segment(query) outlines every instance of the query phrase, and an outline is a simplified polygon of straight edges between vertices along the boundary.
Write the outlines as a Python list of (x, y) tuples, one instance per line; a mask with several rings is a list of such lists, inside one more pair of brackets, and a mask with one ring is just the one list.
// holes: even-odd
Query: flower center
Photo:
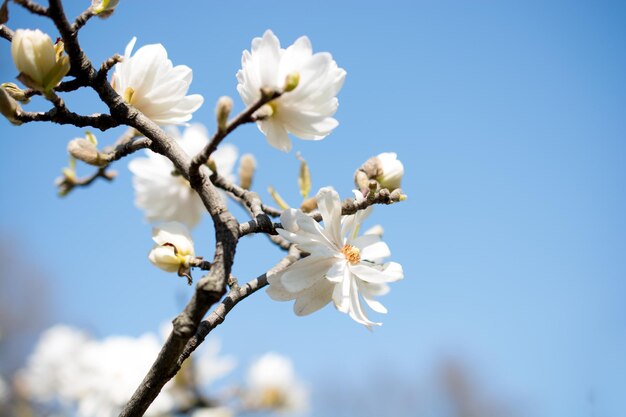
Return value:
[(342, 253), (346, 259), (350, 264), (354, 265), (359, 263), (361, 259), (360, 256), (360, 250), (357, 248), (353, 246), (347, 244), (346, 243), (341, 250)]

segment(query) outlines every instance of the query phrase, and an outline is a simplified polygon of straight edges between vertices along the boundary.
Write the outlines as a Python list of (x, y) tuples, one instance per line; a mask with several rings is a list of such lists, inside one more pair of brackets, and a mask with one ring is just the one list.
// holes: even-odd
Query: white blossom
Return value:
[[(373, 298), (389, 291), (387, 283), (397, 281), (403, 278), (403, 271), (401, 265), (394, 262), (382, 263), (382, 260), (390, 256), (390, 250), (377, 233), (357, 236), (362, 221), (369, 213), (369, 209), (347, 216), (341, 216), (342, 207), (339, 195), (331, 188), (322, 188), (316, 196), (317, 204), (323, 218), (324, 228), (311, 217), (299, 210), (292, 209), (284, 211), (280, 218), (284, 229), (277, 229), (279, 234), (310, 255), (298, 261), (282, 271), (268, 276), (269, 284), (268, 293), (273, 299), (283, 301), (295, 299), (294, 310), (297, 315), (307, 315), (320, 309), (332, 300), (339, 311), (349, 314), (351, 318), (369, 328), (380, 323), (370, 321), (363, 308), (361, 298), (373, 310), (379, 313), (387, 313), (386, 308)], [(361, 195), (357, 190), (354, 195)]]
[(281, 48), (279, 39), (268, 29), (262, 37), (253, 39), (251, 51), (243, 51), (242, 68), (237, 74), (239, 94), (246, 105), (251, 105), (261, 97), (261, 88), (268, 88), (278, 91), (287, 90), (282, 96), (269, 103), (268, 117), (258, 122), (259, 128), (266, 136), (269, 143), (280, 150), (287, 151), (291, 149), (290, 133), (302, 139), (313, 140), (324, 139), (339, 123), (333, 118), (338, 106), (337, 95), (343, 84), (346, 72), (338, 66), (329, 53), (313, 53), (311, 43), (306, 36), (301, 37), (286, 49)]
[(176, 222), (164, 223), (153, 229), (152, 238), (156, 244), (149, 253), (149, 259), (154, 265), (167, 272), (177, 272), (183, 269), (189, 269), (190, 263), (195, 257), (193, 241), (188, 229), (183, 224)]
[(196, 409), (191, 413), (190, 417), (234, 417), (235, 413), (231, 409), (224, 407), (216, 407), (214, 408), (200, 408)]
[(200, 385), (206, 387), (231, 372), (236, 367), (236, 361), (234, 357), (230, 356), (220, 356), (221, 343), (218, 339), (210, 338), (203, 343), (202, 347), (193, 358), (194, 370), (196, 374), (196, 382)]
[(401, 161), (397, 159), (397, 154), (393, 152), (388, 152), (386, 153), (382, 153), (377, 156), (379, 163), (379, 168), (380, 175), (377, 176), (376, 180), (378, 181), (382, 188), (386, 188), (392, 191), (398, 188), (400, 188), (403, 175), (404, 175), (404, 167)]
[(18, 372), (17, 376), (20, 386), (24, 387), (27, 397), (38, 402), (46, 402), (56, 398), (64, 402), (71, 401), (73, 398), (71, 394), (72, 384), (78, 382), (82, 376), (79, 369), (76, 365), (75, 360), (84, 345), (89, 339), (88, 335), (74, 328), (64, 325), (56, 325), (45, 331), (41, 336), (33, 352), (28, 358), (26, 367)]
[(126, 48), (123, 61), (116, 65), (111, 84), (115, 90), (125, 101), (138, 109), (157, 124), (164, 125), (179, 125), (184, 124), (191, 119), (192, 115), (203, 103), (203, 97), (197, 94), (191, 95), (186, 95), (192, 80), (192, 70), (184, 65), (173, 66), (172, 62), (168, 59), (167, 52), (162, 44), (154, 44), (141, 47), (131, 56), (137, 38), (133, 38)]
[[(59, 324), (44, 332), (28, 360), (26, 367), (18, 372), (17, 376), (19, 385), (30, 399), (43, 403), (57, 401), (67, 409), (75, 409), (77, 417), (112, 417), (117, 416), (145, 375), (160, 351), (161, 343), (155, 335), (147, 334), (137, 338), (117, 336), (97, 340), (74, 328)], [(174, 384), (168, 383), (159, 396), (147, 411), (146, 416), (164, 415), (177, 407)]]
[(308, 390), (301, 381), (296, 378), (292, 363), (288, 358), (275, 353), (270, 352), (257, 359), (248, 370), (244, 395), (244, 400), (250, 409), (268, 409), (285, 413), (300, 413), (308, 409)]
[[(200, 198), (185, 179), (175, 171), (175, 167), (169, 159), (162, 155), (146, 150), (147, 158), (135, 158), (129, 164), (129, 169), (134, 174), (133, 181), (135, 192), (135, 205), (144, 211), (146, 219), (151, 222), (164, 221), (178, 221), (192, 228), (199, 223), (205, 208)], [(177, 129), (172, 129), (168, 132), (191, 158), (201, 151), (208, 142), (207, 130), (201, 125), (196, 124), (187, 127), (181, 136)], [(230, 181), (235, 180), (232, 172), (238, 157), (237, 148), (231, 144), (223, 144), (212, 154), (211, 158), (214, 162), (219, 174)]]
[(49, 91), (58, 85), (61, 80), (68, 72), (70, 68), (69, 58), (64, 53), (64, 49), (63, 42), (58, 42), (54, 44), (49, 36), (39, 30), (19, 29), (15, 31), (11, 44), (11, 52), (14, 63), (20, 74), (19, 79), (26, 85), (31, 88), (43, 91)]

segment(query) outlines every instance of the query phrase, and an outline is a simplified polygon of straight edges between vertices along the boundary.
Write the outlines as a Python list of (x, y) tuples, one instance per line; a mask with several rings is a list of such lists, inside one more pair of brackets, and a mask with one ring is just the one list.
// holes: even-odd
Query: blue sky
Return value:
[[(466, 363), (488, 395), (512, 404), (521, 416), (614, 416), (626, 413), (626, 256), (626, 171), (626, 50), (625, 7), (623, 2), (489, 1), (341, 2), (268, 2), (264, 4), (207, 2), (124, 1), (109, 20), (94, 20), (81, 33), (83, 46), (95, 63), (123, 49), (132, 36), (138, 36), (138, 45), (163, 42), (175, 64), (186, 64), (195, 71), (191, 92), (204, 95), (206, 102), (193, 118), (213, 129), (214, 102), (220, 95), (232, 95), (239, 110), (235, 76), (243, 49), (249, 49), (251, 39), (270, 27), (286, 46), (303, 34), (310, 37), (315, 51), (329, 51), (348, 74), (336, 116), (341, 125), (322, 142), (293, 141), (310, 164), (315, 188), (332, 184), (344, 197), (350, 194), (353, 172), (366, 158), (384, 151), (396, 151), (407, 168), (403, 186), (410, 199), (403, 204), (377, 208), (369, 224), (381, 223), (395, 260), (404, 264), (406, 278), (381, 300), (391, 311), (373, 335), (330, 307), (307, 318), (295, 318), (288, 303), (276, 303), (260, 292), (237, 308), (214, 334), (223, 340), (225, 350), (240, 357), (242, 366), (253, 357), (272, 349), (289, 355), (318, 394), (315, 415), (335, 415), (323, 387), (339, 387), (344, 403), (365, 393), (379, 399), (381, 374), (412, 394), (419, 406), (388, 405), (395, 416), (414, 415), (417, 409), (430, 410), (429, 386), (440, 364), (451, 357)], [(172, 319), (192, 293), (183, 281), (155, 269), (145, 257), (151, 246), (150, 228), (133, 204), (133, 192), (126, 159), (115, 165), (120, 177), (111, 184), (100, 182), (60, 200), (52, 182), (67, 163), (66, 142), (83, 133), (77, 128), (40, 124), (15, 127), (0, 119), (0, 230), (2, 242), (39, 270), (52, 306), (48, 319), (83, 326), (100, 335), (155, 332), (161, 322)], [(289, 201), (298, 201), (296, 157), (270, 148), (254, 126), (244, 126), (227, 140), (245, 151), (258, 157), (257, 191), (267, 198), (266, 187), (273, 184)], [(281, 254), (260, 236), (242, 240), (234, 273), (242, 280), (256, 276), (275, 263)], [(104, 110), (90, 91), (64, 97), (72, 109), (86, 113)], [(11, 28), (40, 27), (55, 36), (48, 22), (12, 7)], [(212, 232), (207, 218), (194, 233), (198, 252), (210, 258)], [(0, 81), (11, 81), (15, 75), (7, 42), (0, 50)], [(342, 409), (346, 416), (374, 413), (357, 401)], [(120, 130), (97, 134), (102, 145), (113, 142)], [(11, 278), (20, 289), (19, 267)], [(34, 101), (30, 108), (41, 109), (44, 103)]]

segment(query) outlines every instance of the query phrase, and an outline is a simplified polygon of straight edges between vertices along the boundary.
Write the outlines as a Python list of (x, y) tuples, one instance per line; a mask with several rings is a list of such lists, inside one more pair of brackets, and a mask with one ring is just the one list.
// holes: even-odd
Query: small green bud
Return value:
[(28, 104), (30, 101), (30, 97), (27, 96), (24, 90), (20, 89), (16, 84), (12, 83), (3, 83), (1, 86), (12, 98), (19, 102), (23, 104)]
[(285, 83), (283, 89), (284, 92), (290, 92), (294, 90), (298, 85), (300, 80), (300, 75), (297, 71), (286, 76), (285, 81)]
[(15, 125), (21, 125), (22, 123), (17, 117), (21, 111), (20, 107), (17, 103), (5, 89), (4, 87), (0, 87), (0, 113), (6, 117), (9, 121), (11, 123)]

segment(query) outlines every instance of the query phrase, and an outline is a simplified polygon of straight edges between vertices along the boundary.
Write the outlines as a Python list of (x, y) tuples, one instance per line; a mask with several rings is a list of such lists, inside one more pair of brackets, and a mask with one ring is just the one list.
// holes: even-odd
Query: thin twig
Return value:
[(72, 30), (77, 33), (88, 21), (91, 18), (95, 15), (91, 6), (88, 8), (79, 15), (75, 20), (72, 26)]
[(217, 148), (223, 139), (230, 133), (242, 124), (253, 122), (253, 114), (263, 106), (273, 100), (281, 96), (283, 92), (274, 90), (270, 91), (263, 90), (259, 100), (247, 108), (228, 123), (225, 129), (218, 129), (203, 150), (193, 157), (190, 167), (190, 182), (196, 182), (198, 179), (198, 170), (200, 166), (206, 163), (211, 155)]
[(47, 8), (29, 0), (14, 0), (14, 2), (22, 6), (29, 11), (34, 14), (40, 15), (43, 16), (48, 16), (48, 8)]
[(0, 37), (1, 37), (9, 41), (9, 42), (12, 41), (14, 34), (14, 32), (9, 28), (5, 25), (0, 25)]

